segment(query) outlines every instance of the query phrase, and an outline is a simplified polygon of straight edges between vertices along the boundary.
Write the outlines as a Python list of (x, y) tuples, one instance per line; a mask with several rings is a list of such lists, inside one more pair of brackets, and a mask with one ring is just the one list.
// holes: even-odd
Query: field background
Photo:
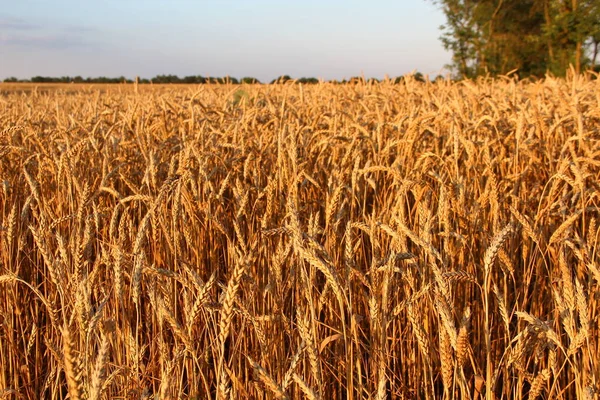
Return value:
[[(141, 84), (137, 85), (137, 90), (135, 84), (113, 84), (61, 83), (42, 83), (20, 82), (0, 82), (0, 94), (4, 95), (13, 94), (30, 94), (34, 93), (43, 94), (64, 94), (99, 93), (136, 93), (153, 92), (158, 92), (178, 90), (190, 90), (194, 91), (202, 86), (187, 84)], [(212, 84), (201, 85), (209, 87), (217, 87), (222, 85)], [(229, 85), (228, 88), (239, 87), (241, 85)], [(253, 85), (242, 85), (248, 87)]]
[(512, 398), (597, 399), (600, 384), (598, 311), (600, 272), (598, 213), (600, 170), (600, 82), (573, 76), (527, 83), (509, 79), (424, 83), (409, 79), (400, 84), (143, 86), (125, 85), (0, 85), (0, 398), (323, 398)]

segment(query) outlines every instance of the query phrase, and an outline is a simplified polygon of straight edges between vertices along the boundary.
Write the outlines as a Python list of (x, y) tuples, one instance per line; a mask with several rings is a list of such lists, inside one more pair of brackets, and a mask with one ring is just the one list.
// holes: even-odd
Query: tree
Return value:
[(477, 73), (478, 45), (478, 40), (481, 35), (477, 30), (477, 26), (474, 14), (476, 5), (473, 1), (467, 0), (446, 0), (441, 2), (442, 9), (447, 18), (447, 24), (440, 27), (443, 33), (440, 39), (445, 49), (452, 52), (452, 63), (451, 68), (459, 73), (457, 74), (462, 77), (472, 77)]
[(152, 82), (158, 84), (180, 83), (182, 82), (180, 78), (176, 75), (157, 75), (156, 77), (152, 78)]
[(595, 70), (595, 69), (597, 65), (597, 58), (600, 48), (600, 32), (599, 32), (592, 37), (591, 42), (592, 51), (591, 64), (591, 69)]
[(313, 77), (303, 77), (299, 79), (298, 78), (297, 83), (308, 84), (318, 84), (319, 82), (319, 80), (317, 78)]
[[(546, 13), (545, 33), (549, 43), (549, 54), (552, 71), (558, 73), (566, 70), (572, 64), (578, 74), (582, 69), (589, 62), (593, 65), (594, 61), (586, 58), (584, 45), (589, 41), (595, 42), (600, 34), (600, 5), (598, 0), (544, 0)], [(597, 55), (597, 46), (595, 56)]]
[(271, 84), (280, 84), (285, 83), (289, 81), (294, 80), (288, 75), (283, 75), (271, 81)]
[(53, 82), (53, 79), (56, 79), (54, 78), (52, 78), (40, 76), (35, 76), (31, 78), (31, 82), (38, 83), (44, 83)]
[(257, 79), (253, 77), (244, 77), (239, 81), (243, 84), (260, 84), (260, 81)]
[(445, 48), (453, 53), (453, 62), (451, 67), (459, 77), (470, 78), (483, 74), (500, 75), (518, 68), (523, 75), (544, 74), (546, 67), (544, 49), (540, 49), (542, 32), (541, 26), (545, 20), (538, 0), (443, 0), (439, 2), (447, 18), (447, 24), (441, 27), (443, 32), (441, 40)]
[(419, 82), (425, 82), (426, 79), (422, 73), (417, 71), (413, 74), (412, 75), (415, 80)]
[(365, 84), (365, 81), (363, 77), (357, 76), (353, 76), (355, 77), (351, 77), (347, 82), (349, 84), (356, 84), (354, 85), (361, 84)]
[(201, 76), (187, 76), (182, 79), (183, 84), (184, 83), (189, 84), (200, 84), (205, 83), (205, 78), (204, 78)]
[(441, 41), (446, 49), (452, 52), (453, 57), (451, 67), (459, 77), (469, 78), (484, 74), (499, 75), (517, 69), (521, 77), (540, 76), (549, 71), (559, 75), (564, 74), (571, 63), (578, 72), (591, 61), (585, 55), (585, 44), (590, 42), (594, 55), (597, 55), (598, 47), (594, 38), (600, 39), (600, 2), (596, 0), (432, 0), (439, 5), (446, 16), (447, 22), (442, 28)]

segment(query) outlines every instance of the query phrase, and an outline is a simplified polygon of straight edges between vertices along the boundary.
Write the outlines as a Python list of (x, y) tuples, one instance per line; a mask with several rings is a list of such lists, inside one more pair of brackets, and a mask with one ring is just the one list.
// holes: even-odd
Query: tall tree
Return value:
[(441, 27), (443, 33), (441, 37), (441, 41), (446, 49), (452, 52), (452, 63), (451, 67), (458, 72), (461, 77), (474, 77), (478, 72), (477, 54), (478, 44), (478, 40), (481, 36), (474, 16), (474, 12), (477, 5), (475, 1), (467, 0), (446, 0), (440, 2), (441, 7), (447, 18), (447, 23)]
[(588, 62), (585, 55), (584, 44), (598, 34), (599, 18), (599, 7), (598, 0), (545, 0), (546, 16), (545, 32), (551, 43), (550, 54), (552, 71), (559, 73), (567, 69), (569, 65), (573, 65), (577, 73), (581, 72), (582, 66)]
[(585, 55), (585, 43), (591, 44), (593, 54), (597, 56), (600, 39), (600, 0), (432, 0), (441, 6), (448, 22), (442, 28), (441, 40), (445, 48), (451, 51), (453, 55), (452, 67), (460, 77), (471, 77), (488, 73), (493, 75), (504, 74), (517, 68), (521, 76), (540, 76), (549, 71), (559, 75), (564, 74), (571, 63), (579, 73), (591, 60)]

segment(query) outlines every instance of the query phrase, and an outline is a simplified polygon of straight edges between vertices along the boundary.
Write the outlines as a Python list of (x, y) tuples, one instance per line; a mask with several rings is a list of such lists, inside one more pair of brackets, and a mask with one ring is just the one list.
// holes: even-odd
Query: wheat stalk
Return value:
[(264, 369), (249, 356), (246, 357), (252, 366), (260, 381), (264, 383), (267, 388), (274, 394), (276, 398), (281, 399), (289, 399), (288, 395), (284, 391)]
[(75, 354), (75, 348), (76, 344), (72, 338), (68, 327), (64, 326), (62, 330), (64, 363), (64, 369), (69, 391), (70, 398), (75, 399), (81, 399), (83, 396), (83, 391), (81, 379), (81, 370), (78, 358)]

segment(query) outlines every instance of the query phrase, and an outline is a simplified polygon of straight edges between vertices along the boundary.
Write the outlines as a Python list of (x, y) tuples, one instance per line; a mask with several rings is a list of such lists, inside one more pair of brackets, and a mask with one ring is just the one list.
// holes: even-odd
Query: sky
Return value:
[(313, 77), (329, 80), (360, 76), (382, 78), (386, 75), (393, 77), (416, 71), (433, 76), (447, 73), (444, 67), (452, 57), (441, 46), (439, 26), (445, 23), (444, 15), (431, 0), (362, 1), (346, 0), (164, 0), (0, 0), (0, 79), (14, 76), (21, 79), (34, 76), (135, 77), (150, 78), (160, 74), (243, 77), (250, 76), (265, 82), (285, 74), (294, 78)]

